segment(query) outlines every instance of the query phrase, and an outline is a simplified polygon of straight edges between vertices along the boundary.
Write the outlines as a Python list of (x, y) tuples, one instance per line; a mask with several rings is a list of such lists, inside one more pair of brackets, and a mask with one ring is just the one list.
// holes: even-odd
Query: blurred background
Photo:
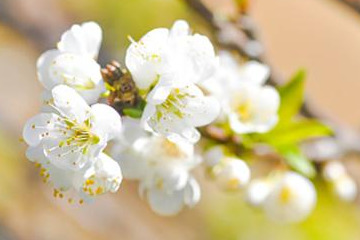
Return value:
[[(19, 141), (23, 124), (30, 117), (37, 113), (40, 106), (39, 100), (42, 89), (36, 78), (35, 62), (42, 51), (54, 47), (62, 32), (72, 24), (95, 19), (104, 29), (104, 39), (100, 59), (102, 66), (111, 59), (122, 60), (128, 44), (127, 35), (137, 39), (149, 30), (158, 27), (169, 27), (178, 18), (188, 20), (195, 31), (211, 36), (211, 31), (207, 23), (187, 6), (183, 0), (0, 0), (0, 240), (24, 239), (28, 240), (93, 239), (132, 239), (183, 239), (250, 240), (254, 239), (279, 240), (285, 239), (300, 240), (310, 239), (323, 240), (360, 240), (360, 204), (348, 204), (339, 201), (328, 192), (321, 182), (316, 183), (319, 191), (317, 208), (305, 222), (299, 224), (281, 225), (268, 221), (261, 211), (248, 207), (242, 200), (241, 194), (231, 194), (222, 192), (206, 180), (200, 170), (196, 175), (202, 184), (202, 201), (194, 209), (186, 210), (174, 217), (160, 217), (151, 212), (146, 203), (138, 199), (136, 183), (124, 181), (119, 192), (101, 197), (93, 204), (81, 206), (73, 206), (62, 200), (53, 198), (51, 188), (42, 182), (34, 166), (24, 158), (25, 145)], [(360, 126), (359, 94), (360, 86), (360, 16), (346, 5), (334, 0), (252, 0), (250, 8), (250, 15), (256, 23), (269, 60), (279, 75), (287, 78), (299, 68), (306, 68), (308, 75), (307, 94), (312, 103), (341, 124), (347, 124), (355, 130)], [(207, 0), (212, 7), (231, 14), (234, 9), (231, 0)]]

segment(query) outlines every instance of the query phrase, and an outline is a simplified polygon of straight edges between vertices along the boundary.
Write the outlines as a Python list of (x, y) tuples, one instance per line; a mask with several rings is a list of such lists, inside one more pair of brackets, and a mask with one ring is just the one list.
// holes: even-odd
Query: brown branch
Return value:
[(358, 0), (337, 0), (340, 2), (343, 4), (344, 4), (351, 8), (355, 11), (360, 14), (360, 1)]

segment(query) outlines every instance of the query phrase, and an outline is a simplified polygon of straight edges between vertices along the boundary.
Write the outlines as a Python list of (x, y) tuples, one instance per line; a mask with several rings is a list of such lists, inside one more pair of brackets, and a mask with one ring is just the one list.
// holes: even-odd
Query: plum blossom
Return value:
[(238, 65), (231, 55), (223, 52), (220, 56), (220, 65), (215, 75), (208, 81), (201, 83), (201, 87), (218, 99), (221, 105), (222, 112), (219, 121), (228, 121), (231, 129), (238, 134), (255, 133), (253, 132), (263, 133), (272, 129), (278, 121), (278, 117), (277, 113), (280, 103), (280, 98), (278, 93), (274, 87), (263, 85), (269, 76), (269, 68), (262, 64), (252, 61), (249, 62), (240, 67)]
[(64, 84), (75, 89), (89, 104), (96, 103), (104, 89), (104, 85), (100, 71), (100, 66), (96, 61), (99, 51), (102, 38), (102, 31), (99, 25), (94, 22), (87, 22), (80, 25), (74, 25), (61, 36), (61, 40), (58, 44), (57, 49), (48, 50), (39, 57), (37, 64), (38, 78), (47, 91), (49, 91), (57, 85)]
[(195, 128), (206, 125), (215, 120), (219, 113), (220, 108), (217, 100), (212, 97), (204, 96), (201, 90), (196, 85), (189, 85), (179, 88), (169, 89), (161, 93), (154, 88), (154, 94), (150, 93), (146, 107), (142, 116), (142, 123), (146, 130), (167, 137), (171, 140), (179, 139), (183, 139), (193, 143), (197, 142), (200, 138), (200, 134)]
[(52, 108), (52, 112), (41, 113), (28, 120), (23, 129), (23, 137), (25, 141), (29, 146), (28, 151), (35, 153), (43, 153), (51, 164), (63, 169), (67, 169), (78, 170), (89, 164), (93, 163), (95, 157), (99, 155), (106, 146), (108, 141), (114, 138), (121, 131), (121, 120), (119, 115), (112, 107), (102, 104), (96, 104), (90, 107), (86, 103), (81, 96), (77, 94), (75, 90), (64, 85), (59, 85), (52, 89), (52, 99), (47, 102), (48, 106)]
[(74, 187), (85, 199), (93, 197), (109, 192), (113, 193), (117, 191), (122, 181), (122, 175), (120, 167), (118, 163), (104, 153), (101, 153), (98, 158), (92, 166), (88, 168), (77, 173), (74, 177), (74, 182), (73, 180)]
[(217, 65), (217, 59), (212, 45), (208, 38), (199, 34), (191, 35), (188, 24), (184, 21), (180, 20), (175, 22), (173, 26), (170, 30), (163, 28), (154, 29), (141, 38), (139, 42), (133, 41), (126, 53), (126, 64), (137, 86), (146, 98), (147, 103), (142, 118), (142, 124), (149, 131), (169, 138), (170, 139), (181, 138), (193, 143), (199, 141), (200, 135), (195, 128), (211, 123), (217, 116), (219, 112), (219, 105), (215, 98), (204, 96), (203, 92), (194, 84), (205, 80), (212, 75)]
[(263, 208), (267, 216), (271, 219), (278, 222), (298, 222), (303, 220), (311, 213), (315, 206), (316, 202), (316, 192), (312, 183), (306, 178), (294, 172), (287, 172), (279, 173), (264, 179), (254, 179), (249, 185), (247, 192), (247, 199), (253, 206), (257, 206)]
[(94, 163), (86, 166), (82, 170), (77, 171), (70, 169), (62, 169), (52, 164), (45, 155), (44, 152), (37, 148), (38, 152), (30, 151), (27, 152), (27, 158), (31, 161), (36, 163), (36, 166), (40, 168), (40, 175), (45, 183), (51, 184), (54, 189), (53, 197), (64, 198), (67, 196), (69, 203), (74, 203), (75, 199), (78, 198), (78, 203), (83, 204), (81, 203), (92, 201), (95, 197), (108, 192), (112, 192), (113, 193), (117, 191), (122, 181), (122, 173), (119, 164), (105, 154), (101, 152), (98, 157), (94, 157)]
[(189, 26), (187, 22), (182, 20), (177, 20), (170, 30), (165, 28), (158, 28), (151, 31), (141, 38), (139, 42), (132, 41), (132, 43), (127, 50), (126, 57), (126, 65), (132, 75), (137, 86), (142, 90), (147, 92), (159, 82), (169, 85), (178, 82), (182, 82), (186, 81), (196, 83), (204, 80), (211, 76), (215, 70), (217, 63), (214, 48), (208, 38), (199, 34), (191, 35)]
[(225, 146), (215, 146), (206, 152), (204, 158), (204, 162), (207, 167), (207, 170), (211, 177), (214, 178), (221, 188), (227, 190), (236, 190), (244, 188), (250, 180), (251, 173), (249, 168), (247, 164), (242, 160), (237, 157), (226, 151)]
[[(182, 141), (173, 142), (164, 137), (145, 134), (140, 132), (137, 134), (131, 134), (130, 138), (121, 138), (116, 145), (112, 147), (112, 156), (119, 162), (125, 179), (139, 180), (139, 194), (148, 201), (152, 210), (161, 215), (174, 215), (181, 211), (185, 206), (192, 207), (200, 200), (200, 188), (196, 180), (191, 176), (190, 171), (195, 167), (200, 164), (201, 160), (198, 156), (194, 154), (194, 146), (188, 142)], [(128, 136), (134, 126), (140, 126), (140, 122), (124, 120), (124, 130), (123, 135)]]

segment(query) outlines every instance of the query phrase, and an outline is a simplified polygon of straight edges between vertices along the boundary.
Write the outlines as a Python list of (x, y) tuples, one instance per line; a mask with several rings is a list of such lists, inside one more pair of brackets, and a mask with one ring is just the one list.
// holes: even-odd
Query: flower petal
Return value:
[(54, 102), (54, 106), (61, 116), (65, 116), (73, 120), (77, 120), (78, 122), (82, 122), (86, 120), (89, 116), (90, 111), (91, 109), (80, 95), (73, 89), (65, 85), (59, 85), (52, 89), (52, 94)]
[(110, 140), (120, 135), (121, 131), (121, 118), (119, 114), (111, 107), (107, 105), (103, 104), (96, 104), (91, 107), (92, 121), (92, 131), (99, 134), (100, 135), (105, 136), (106, 140)]
[(241, 69), (241, 79), (253, 84), (259, 85), (263, 85), (269, 77), (270, 75), (270, 68), (267, 66), (258, 62), (254, 61), (250, 61), (243, 65)]
[(147, 193), (147, 198), (150, 205), (151, 209), (159, 215), (168, 216), (174, 215), (180, 212), (183, 207), (184, 203), (183, 204), (184, 193), (183, 191), (179, 191), (169, 192), (159, 190), (155, 188), (151, 189), (149, 189)]
[(200, 187), (198, 183), (195, 179), (191, 177), (189, 180), (187, 185), (184, 190), (184, 202), (187, 206), (192, 207), (194, 206), (200, 201), (201, 195)]
[(125, 62), (127, 67), (131, 73), (137, 86), (141, 89), (148, 89), (152, 84), (158, 80), (159, 74), (162, 70), (161, 63), (165, 60), (162, 55), (163, 53), (163, 48), (167, 41), (169, 33), (169, 30), (164, 28), (159, 28), (151, 31), (141, 38), (138, 43), (134, 42), (127, 49)]
[(56, 63), (55, 59), (61, 54), (58, 50), (49, 50), (44, 53), (38, 58), (37, 63), (37, 72), (38, 78), (39, 80), (46, 89), (50, 90), (55, 86), (59, 84), (58, 80), (51, 77), (50, 74), (50, 67), (55, 63)]
[(61, 39), (58, 45), (58, 49), (62, 52), (65, 52), (77, 54), (90, 57), (92, 58), (96, 58), (98, 54), (102, 38), (102, 31), (99, 25), (94, 22), (88, 22), (81, 25), (74, 25), (61, 36)]
[(54, 114), (50, 113), (42, 113), (33, 117), (27, 121), (23, 129), (23, 137), (26, 143), (31, 146), (37, 146), (40, 142), (46, 135), (44, 134), (46, 133), (53, 130), (53, 126), (52, 125), (56, 120), (58, 116)]
[(63, 84), (67, 85), (73, 88), (79, 92), (85, 99), (89, 104), (95, 103), (99, 98), (101, 93), (104, 89), (102, 77), (100, 71), (100, 65), (96, 61), (91, 58), (73, 54), (68, 53), (64, 53), (56, 57), (53, 62), (49, 68), (49, 75), (52, 80), (56, 85)]

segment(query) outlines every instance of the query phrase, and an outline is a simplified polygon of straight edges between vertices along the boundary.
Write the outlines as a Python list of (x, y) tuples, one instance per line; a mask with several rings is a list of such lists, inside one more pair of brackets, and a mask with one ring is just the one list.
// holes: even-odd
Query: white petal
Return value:
[(99, 25), (93, 22), (88, 22), (81, 25), (74, 25), (62, 35), (61, 40), (58, 45), (59, 51), (77, 54), (87, 56), (93, 58), (97, 57), (101, 42), (102, 38), (102, 31)]
[(159, 28), (153, 30), (149, 32), (137, 43), (132, 43), (127, 50), (125, 62), (127, 67), (131, 73), (137, 86), (141, 89), (146, 89), (150, 87), (157, 79), (158, 81), (159, 73), (163, 70), (161, 65), (164, 60), (162, 54), (163, 56), (163, 48), (168, 38), (169, 33), (168, 29), (163, 28)]
[(45, 133), (51, 131), (53, 128), (51, 124), (55, 122), (58, 116), (54, 114), (50, 113), (42, 113), (33, 117), (27, 121), (23, 129), (23, 137), (26, 143), (31, 146), (35, 146), (39, 144), (41, 140), (45, 137)]
[(200, 201), (201, 195), (200, 187), (198, 183), (195, 179), (191, 177), (189, 180), (188, 185), (185, 187), (184, 192), (184, 202), (187, 206), (192, 207), (194, 206)]
[(106, 136), (105, 139), (110, 140), (120, 135), (121, 131), (121, 119), (120, 115), (116, 112), (116, 110), (109, 106), (104, 104), (96, 104), (91, 107), (92, 121), (92, 131), (99, 134), (99, 135)]
[(214, 166), (220, 162), (224, 157), (225, 156), (223, 147), (221, 146), (217, 146), (213, 147), (207, 151), (206, 152), (204, 155), (204, 160), (206, 165), (211, 167)]
[(60, 147), (62, 139), (56, 138), (46, 138), (42, 140), (42, 142), (44, 148), (44, 152), (49, 161), (57, 167), (63, 169), (74, 170), (78, 170), (84, 167), (93, 157), (89, 154), (83, 154), (80, 148), (76, 146), (72, 145), (68, 146), (65, 144), (64, 146)]
[(198, 127), (203, 126), (209, 124), (215, 120), (218, 117), (220, 113), (220, 105), (216, 98), (212, 97), (201, 97), (188, 102), (184, 110), (187, 114), (185, 116), (186, 121), (193, 126)]
[(170, 36), (173, 37), (177, 37), (188, 36), (190, 33), (190, 28), (188, 23), (184, 20), (177, 20), (173, 25), (170, 31)]
[(177, 73), (176, 78), (184, 79), (192, 82), (193, 83), (198, 83), (205, 80), (214, 74), (217, 68), (218, 60), (215, 55), (214, 47), (213, 46), (207, 37), (197, 34), (185, 38), (175, 39), (169, 47), (169, 54), (172, 54), (167, 58), (169, 58), (173, 67), (173, 71)]
[(54, 105), (61, 115), (68, 117), (73, 120), (76, 119), (80, 123), (87, 119), (89, 115), (91, 109), (80, 95), (73, 89), (64, 85), (60, 85), (55, 87), (52, 91), (52, 95), (54, 100)]
[(172, 191), (179, 190), (185, 187), (189, 177), (189, 174), (187, 170), (181, 166), (172, 166), (171, 164), (167, 166), (164, 164), (166, 166), (162, 166), (158, 167), (155, 171), (154, 178), (155, 185), (156, 184), (160, 181), (161, 181), (162, 187), (160, 187), (166, 191)]
[(160, 215), (169, 216), (174, 215), (180, 212), (184, 205), (183, 200), (184, 196), (183, 195), (183, 191), (181, 191), (167, 192), (156, 189), (149, 189), (147, 194), (147, 198), (151, 208), (153, 211)]
[(52, 80), (56, 85), (60, 84), (64, 84), (69, 86), (73, 88), (79, 92), (85, 99), (89, 104), (95, 103), (99, 98), (101, 93), (104, 89), (102, 77), (100, 71), (100, 66), (94, 59), (76, 54), (64, 53), (56, 57), (51, 65), (48, 70), (49, 71), (49, 75)]
[(39, 81), (41, 82), (46, 89), (50, 90), (55, 86), (59, 84), (58, 80), (51, 77), (50, 74), (50, 67), (55, 63), (57, 63), (53, 61), (61, 54), (58, 50), (49, 50), (44, 53), (38, 58), (37, 63), (37, 72)]
[(262, 179), (257, 179), (251, 181), (247, 189), (246, 196), (246, 200), (253, 206), (259, 206), (263, 205), (270, 192), (271, 192), (272, 186), (270, 182)]
[(151, 91), (147, 96), (147, 98), (146, 99), (149, 104), (151, 104), (155, 105), (160, 104), (165, 101), (168, 97), (172, 90), (172, 85), (170, 81), (160, 81)]
[(84, 33), (85, 39), (87, 42), (86, 47), (87, 45), (87, 53), (93, 57), (93, 58), (97, 58), (102, 40), (102, 30), (100, 26), (97, 23), (93, 22), (87, 22), (82, 24), (82, 28)]
[(242, 80), (247, 81), (253, 84), (262, 85), (264, 84), (269, 77), (270, 73), (270, 68), (267, 66), (263, 64), (259, 63), (255, 61), (251, 61), (242, 66), (241, 77)]
[(30, 161), (39, 163), (44, 164), (48, 162), (48, 160), (45, 155), (44, 153), (44, 149), (42, 145), (38, 145), (34, 147), (32, 146), (28, 147), (28, 148), (26, 151), (26, 156)]
[(127, 179), (134, 179), (139, 180), (145, 176), (148, 169), (148, 167), (146, 161), (140, 156), (138, 152), (137, 152), (132, 149), (127, 149), (118, 154), (112, 155), (116, 161), (120, 164), (124, 178)]
[(66, 170), (58, 168), (51, 164), (49, 164), (45, 166), (48, 172), (49, 176), (49, 180), (52, 184), (54, 188), (59, 189), (57, 190), (65, 191), (71, 188), (74, 174), (74, 172), (70, 170)]

